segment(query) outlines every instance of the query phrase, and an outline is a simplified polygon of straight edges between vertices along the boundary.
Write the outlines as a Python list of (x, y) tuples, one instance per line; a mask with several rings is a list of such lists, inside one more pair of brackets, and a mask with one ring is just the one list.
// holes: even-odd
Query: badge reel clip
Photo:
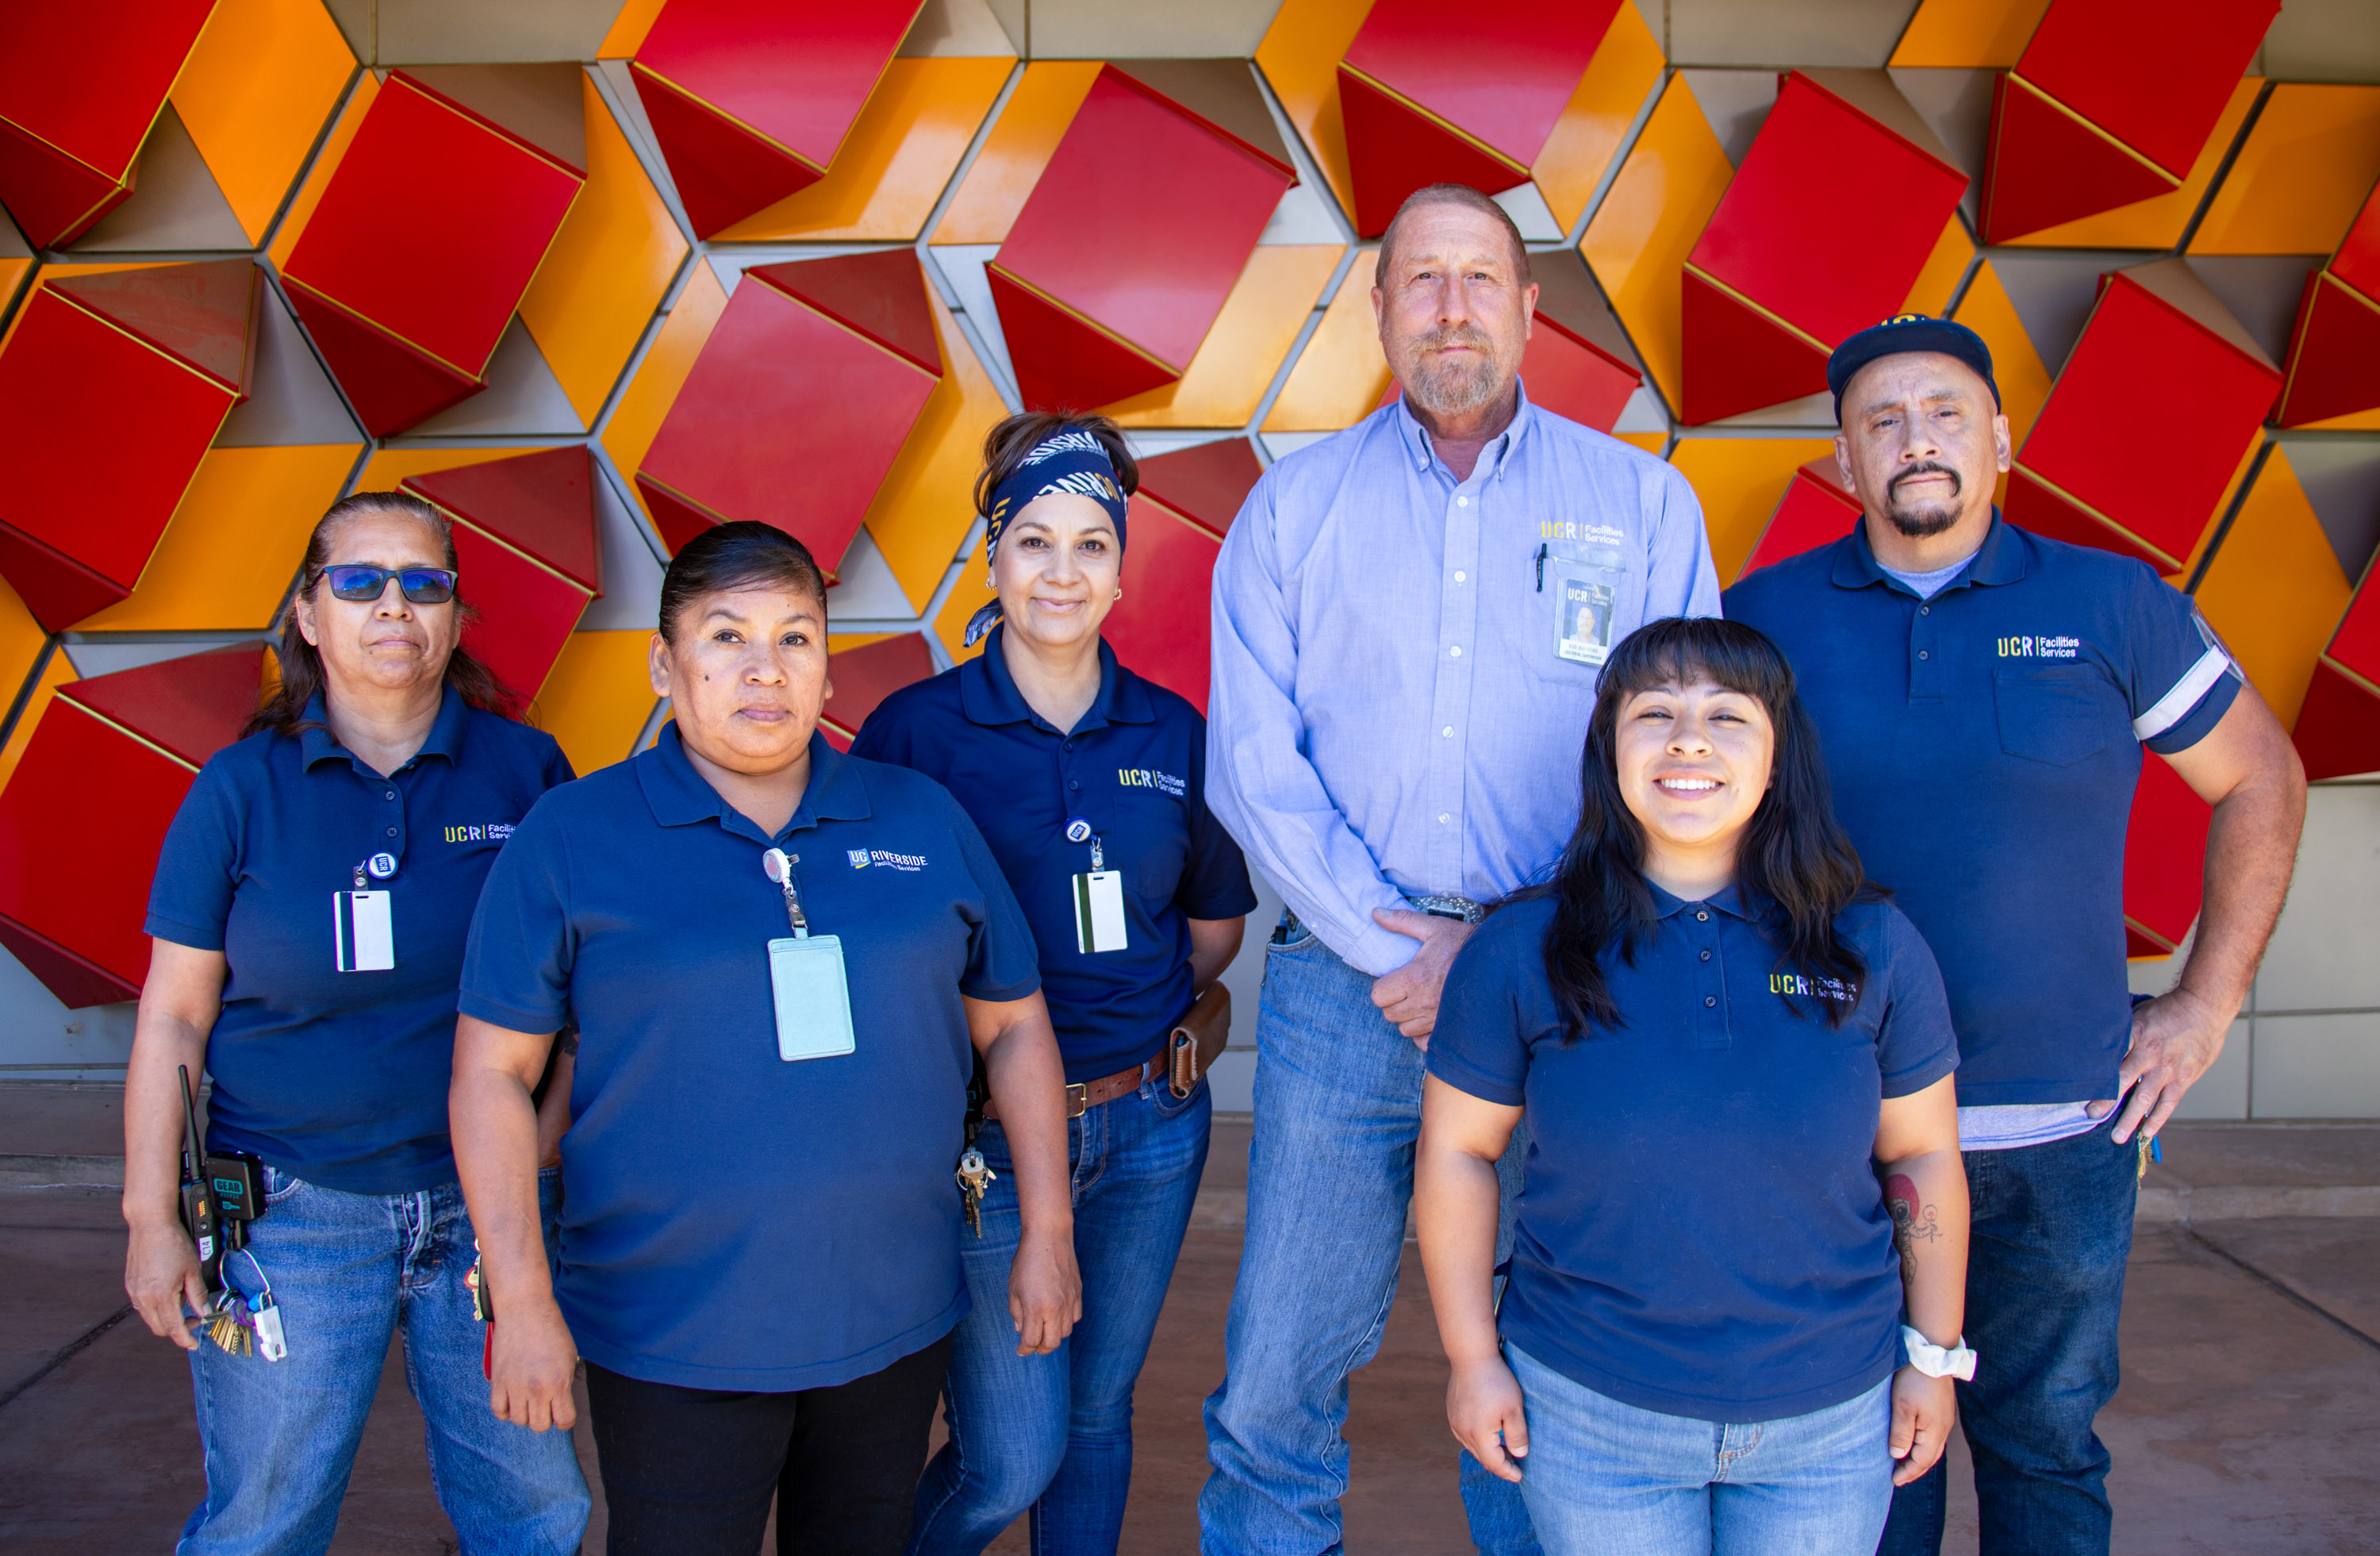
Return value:
[(792, 935), (767, 942), (780, 1059), (788, 1062), (851, 1054), (856, 1045), (843, 952), (839, 936), (811, 934), (801, 905), (794, 868), (799, 860), (772, 846), (763, 854), (764, 873), (783, 891)]
[(1121, 872), (1104, 868), (1102, 842), (1085, 817), (1070, 818), (1065, 830), (1066, 840), (1076, 845), (1088, 841), (1091, 852), (1091, 870), (1072, 876), (1072, 892), (1079, 952), (1087, 954), (1127, 949), (1127, 933)]
[(334, 893), (334, 950), (336, 969), (342, 972), (391, 971), (395, 966), (391, 893), (386, 890), (367, 888), (367, 873), (375, 881), (385, 881), (395, 873), (399, 863), (393, 854), (379, 851), (353, 868), (353, 890)]

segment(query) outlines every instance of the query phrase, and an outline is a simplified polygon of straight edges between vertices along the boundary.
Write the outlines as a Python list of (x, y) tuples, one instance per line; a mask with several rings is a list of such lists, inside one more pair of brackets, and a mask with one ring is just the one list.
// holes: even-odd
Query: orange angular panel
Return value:
[[(773, 523), (804, 540), (832, 577), (939, 377), (791, 294), (784, 280), (752, 276), (738, 287), (704, 346), (636, 475), (660, 528), (674, 546), (708, 521), (755, 519)], [(897, 266), (872, 271), (885, 286), (921, 298), (923, 283), (913, 254), (896, 250)], [(854, 279), (841, 259), (771, 268), (781, 272), (818, 263), (837, 267), (831, 286), (848, 311), (865, 312), (847, 290)], [(895, 299), (877, 304), (875, 317), (897, 317), (907, 302)]]
[[(2077, 517), (2093, 519), (2121, 537), (2085, 541), (2132, 551), (2165, 573), (2179, 571), (2203, 534), (2281, 385), (2281, 375), (2181, 261), (2168, 259), (2106, 276), (2098, 302), (2021, 451), (2009, 487), (2008, 516), (2012, 522), (2069, 539)], [(2190, 384), (2192, 392), (2173, 400), (2155, 460), (2107, 458), (2105, 430), (2145, 383)]]
[(827, 670), (832, 691), (820, 718), (820, 728), (838, 749), (846, 749), (868, 716), (891, 693), (938, 673), (929, 648), (922, 633), (900, 633), (831, 654)]
[(2380, 407), (2380, 305), (2341, 281), (2334, 272), (2325, 271), (2309, 275), (2292, 338), (2287, 379), (2274, 419), (2282, 427), (2298, 427)]
[(411, 475), (402, 484), (452, 516), (525, 551), (600, 598), (603, 592), (601, 552), (594, 506), (592, 458), (583, 446), (568, 446)]
[(2015, 74), (1996, 79), (1982, 199), (1982, 236), (1985, 243), (2001, 243), (2083, 216), (2162, 195), (2180, 186), (2181, 175), (2169, 173), (2066, 108)]
[(1368, 238), (1381, 237), (1403, 200), (1415, 189), (1438, 182), (1461, 183), (1490, 194), (1502, 193), (1528, 180), (1526, 166), (1505, 158), (1418, 111), (1343, 65), (1341, 68), (1340, 93), (1347, 137), (1358, 235)]
[(1160, 387), (1177, 378), (1177, 371), (1014, 280), (995, 264), (987, 267), (987, 277), (1001, 320), (1021, 397), (1027, 409), (1088, 409)]
[(212, 10), (212, 0), (128, 0), (103, 6), (24, 2), (0, 6), (0, 198), (36, 249), (58, 248), (78, 236), (129, 192), (136, 155)]
[(2317, 663), (2292, 735), (2310, 780), (2341, 777), (2380, 771), (2380, 687), (2325, 658)]
[(1219, 540), (1224, 537), (1263, 471), (1250, 443), (1245, 438), (1233, 437), (1140, 459), (1138, 495), (1162, 504)]
[(2131, 955), (2169, 955), (2187, 936), (2201, 906), (2205, 845), (2212, 810), (2165, 760), (2151, 755), (2143, 760), (2130, 815), (2124, 853), (2123, 900)]
[(1863, 509), (1855, 498), (1840, 485), (1840, 472), (1831, 456), (1803, 465), (1795, 473), (1767, 528), (1763, 531), (1740, 576), (1840, 540), (1862, 518)]
[(487, 385), (478, 377), (462, 373), (419, 351), (290, 278), (284, 278), (286, 296), (368, 432), (376, 437), (390, 436), (482, 391)]
[(1146, 677), (1178, 693), (1205, 712), (1208, 689), (1211, 630), (1209, 605), (1211, 575), (1220, 541), (1212, 534), (1137, 494), (1131, 504), (1129, 533), (1120, 577), (1124, 594), (1104, 622), (1103, 634), (1122, 663)]
[(49, 283), (51, 289), (73, 298), (92, 312), (211, 378), (244, 400), (252, 369), (256, 334), (254, 323), (261, 274), (252, 260), (237, 258), (182, 265), (131, 268), (88, 275), (55, 274)]
[(1682, 333), (1686, 349), (1683, 421), (1707, 423), (1827, 390), (1827, 350), (1734, 296), (1691, 268), (1683, 273)]
[(749, 273), (843, 323), (933, 375), (940, 376), (945, 368), (923, 278), (911, 249), (891, 249), (867, 253), (795, 261), (754, 268)]

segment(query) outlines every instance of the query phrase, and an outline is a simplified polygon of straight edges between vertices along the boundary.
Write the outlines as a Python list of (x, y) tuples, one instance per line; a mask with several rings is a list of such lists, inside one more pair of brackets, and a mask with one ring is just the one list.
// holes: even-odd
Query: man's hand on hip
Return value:
[[(2186, 1092), (2209, 1069), (2221, 1052), (2231, 1018), (2187, 989), (2178, 988), (2134, 1008), (2130, 1048), (2119, 1068), (2119, 1090), (2128, 1088), (2130, 1093), (2112, 1137), (2120, 1145), (2143, 1126), (2152, 1138), (2164, 1125)], [(2092, 1117), (2104, 1117), (2117, 1103), (2107, 1100), (2087, 1104)]]
[(1465, 921), (1414, 911), (1379, 908), (1373, 916), (1382, 927), (1420, 941), (1420, 948), (1409, 964), (1375, 980), (1372, 992), (1373, 1002), (1402, 1032), (1425, 1050), (1435, 1025), (1443, 982), (1453, 957), (1475, 927)]

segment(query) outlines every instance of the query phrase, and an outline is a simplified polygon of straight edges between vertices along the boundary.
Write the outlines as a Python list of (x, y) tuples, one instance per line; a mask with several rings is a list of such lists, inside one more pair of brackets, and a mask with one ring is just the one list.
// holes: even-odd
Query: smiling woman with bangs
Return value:
[[(1898, 1482), (1916, 1478), (1941, 1454), (1955, 1411), (1949, 1377), (1974, 1365), (1961, 1337), (1968, 1205), (1955, 1124), (1955, 1042), (1934, 957), (1906, 918), (1869, 884), (1832, 815), (1825, 771), (1786, 661), (1759, 632), (1718, 619), (1669, 619), (1642, 627), (1612, 652), (1582, 754), (1583, 813), (1551, 881), (1503, 904), (1456, 957), (1431, 1045), (1415, 1184), (1420, 1241), (1441, 1336), (1453, 1367), (1448, 1408), (1454, 1433), (1493, 1473), (1521, 1485), (1540, 1542), (1552, 1556), (1747, 1551), (1869, 1556)], [(1532, 1135), (1508, 1286), (1495, 1296), (1496, 1165), (1524, 1110)]]

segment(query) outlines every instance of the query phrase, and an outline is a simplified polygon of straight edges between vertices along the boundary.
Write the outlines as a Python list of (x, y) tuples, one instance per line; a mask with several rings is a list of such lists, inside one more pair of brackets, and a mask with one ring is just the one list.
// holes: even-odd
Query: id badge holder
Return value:
[(1589, 547), (1581, 554), (1559, 555), (1555, 560), (1554, 650), (1558, 659), (1598, 668), (1609, 659), (1618, 595), (1616, 588), (1621, 559), (1617, 552)]
[(356, 890), (334, 893), (334, 950), (336, 969), (341, 972), (365, 972), (395, 970), (391, 893), (383, 890)]
[(1092, 837), (1092, 870), (1072, 876), (1071, 884), (1079, 951), (1086, 954), (1125, 950), (1128, 946), (1122, 872), (1105, 869), (1099, 839)]
[(809, 935), (770, 940), (768, 948), (778, 1050), (781, 1060), (789, 1062), (852, 1054), (856, 1050), (843, 953), (838, 935)]

